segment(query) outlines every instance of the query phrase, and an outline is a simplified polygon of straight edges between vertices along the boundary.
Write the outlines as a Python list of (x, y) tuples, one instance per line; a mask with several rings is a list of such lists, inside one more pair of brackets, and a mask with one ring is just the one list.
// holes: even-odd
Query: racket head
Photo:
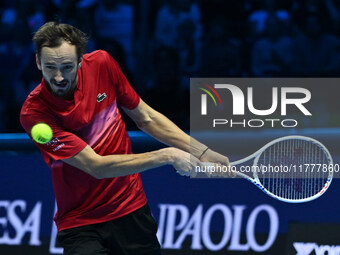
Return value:
[[(313, 138), (302, 136), (286, 136), (274, 140), (263, 147), (258, 153), (254, 160), (253, 166), (256, 171), (253, 171), (253, 176), (257, 186), (270, 196), (282, 201), (292, 203), (299, 203), (311, 201), (322, 195), (328, 188), (331, 183), (333, 176), (331, 169), (333, 162), (331, 155), (326, 147), (321, 143)], [(268, 166), (272, 166), (271, 170)]]

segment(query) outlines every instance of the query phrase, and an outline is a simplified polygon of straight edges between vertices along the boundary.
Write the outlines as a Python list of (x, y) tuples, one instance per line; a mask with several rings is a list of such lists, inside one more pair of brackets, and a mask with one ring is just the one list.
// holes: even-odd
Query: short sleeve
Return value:
[(105, 52), (105, 57), (106, 63), (110, 73), (112, 79), (115, 84), (118, 102), (120, 105), (130, 110), (135, 108), (138, 106), (140, 99), (139, 95), (138, 95), (129, 82), (123, 73), (120, 66), (119, 65), (109, 54)]
[(46, 162), (50, 160), (59, 160), (73, 157), (75, 155), (86, 147), (87, 143), (81, 139), (76, 135), (68, 131), (63, 129), (61, 125), (56, 122), (52, 117), (47, 114), (40, 113), (32, 114), (33, 113), (28, 114), (21, 112), (20, 119), (21, 123), (23, 127), (32, 140), (31, 134), (31, 130), (34, 125), (38, 123), (44, 123), (48, 124), (51, 128), (53, 132), (53, 137), (51, 141), (45, 144), (40, 144), (35, 142), (40, 149), (45, 159), (46, 163), (50, 164), (52, 162)]

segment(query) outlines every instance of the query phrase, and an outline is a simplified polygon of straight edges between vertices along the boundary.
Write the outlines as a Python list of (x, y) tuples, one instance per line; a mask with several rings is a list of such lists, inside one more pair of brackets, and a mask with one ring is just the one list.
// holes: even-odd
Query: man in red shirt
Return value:
[[(54, 219), (58, 229), (58, 240), (64, 248), (64, 254), (160, 254), (160, 247), (156, 237), (157, 225), (151, 215), (139, 173), (148, 169), (170, 164), (182, 175), (189, 175), (197, 165), (201, 165), (201, 161), (208, 161), (228, 165), (228, 158), (209, 149), (204, 145), (191, 138), (163, 115), (153, 109), (140, 99), (125, 77), (116, 61), (107, 52), (99, 50), (85, 55), (87, 38), (84, 33), (70, 25), (50, 22), (42, 26), (33, 37), (36, 47), (36, 63), (43, 76), (41, 83), (30, 93), (22, 108), (20, 118), (22, 125), (28, 134), (34, 125), (41, 122), (49, 124), (53, 131), (53, 139), (45, 144), (38, 144), (45, 161), (51, 168), (54, 188), (58, 209)], [(173, 147), (132, 155), (131, 144), (117, 104), (135, 121), (139, 128), (161, 141)]]

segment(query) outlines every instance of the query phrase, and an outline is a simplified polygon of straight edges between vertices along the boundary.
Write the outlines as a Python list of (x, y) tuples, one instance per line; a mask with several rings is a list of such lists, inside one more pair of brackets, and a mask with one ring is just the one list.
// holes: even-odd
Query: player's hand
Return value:
[(172, 158), (171, 163), (172, 165), (179, 174), (183, 176), (188, 176), (195, 177), (196, 175), (196, 169), (199, 167), (203, 167), (203, 166), (200, 160), (199, 160), (191, 154), (176, 148), (167, 148), (169, 149), (170, 157)]
[(215, 163), (215, 169), (220, 169), (224, 171), (212, 171), (210, 174), (211, 177), (235, 177), (236, 175), (235, 171), (232, 171), (232, 169), (230, 165), (229, 158), (225, 156), (210, 149), (208, 149), (202, 156), (200, 160), (203, 162), (206, 162)]

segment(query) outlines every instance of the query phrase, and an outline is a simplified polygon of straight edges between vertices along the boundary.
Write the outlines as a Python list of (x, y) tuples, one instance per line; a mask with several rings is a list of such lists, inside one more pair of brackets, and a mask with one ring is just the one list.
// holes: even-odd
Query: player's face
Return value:
[(37, 57), (37, 66), (42, 72), (46, 85), (51, 93), (58, 97), (64, 98), (69, 100), (73, 98), (75, 88), (78, 80), (77, 71), (81, 64), (78, 60), (78, 58), (75, 46), (70, 44), (64, 41), (59, 47), (52, 48), (48, 47), (43, 47), (41, 50), (41, 56), (39, 60)]

